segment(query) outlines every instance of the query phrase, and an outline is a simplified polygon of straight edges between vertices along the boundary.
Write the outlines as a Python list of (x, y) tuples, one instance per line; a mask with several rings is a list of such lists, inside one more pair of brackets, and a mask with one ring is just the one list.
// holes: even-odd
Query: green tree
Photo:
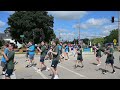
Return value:
[(84, 42), (87, 46), (89, 44), (89, 40), (90, 39), (87, 38), (83, 39), (83, 44)]
[(9, 30), (10, 33), (13, 39), (14, 39), (20, 43), (22, 43), (22, 38), (21, 40), (20, 35), (24, 35), (25, 36), (24, 38), (24, 42), (28, 42), (29, 40), (33, 39), (35, 43), (39, 43), (40, 41), (44, 40), (48, 42), (50, 41), (48, 40), (54, 39), (56, 37), (54, 32), (53, 29), (53, 22), (54, 24), (53, 18), (54, 20), (53, 16), (47, 14), (49, 13), (45, 11), (16, 11), (14, 14), (10, 15), (9, 19), (8, 17), (8, 23), (9, 27), (4, 31)]
[(95, 38), (91, 40), (92, 44), (96, 44), (100, 43), (102, 45), (104, 42), (104, 38)]
[(118, 42), (118, 29), (113, 29), (115, 30), (110, 31), (110, 35), (105, 37), (104, 40), (105, 38), (105, 42), (103, 43), (112, 43), (115, 38)]
[(1, 36), (0, 38), (0, 47), (4, 45), (5, 43), (5, 42)]

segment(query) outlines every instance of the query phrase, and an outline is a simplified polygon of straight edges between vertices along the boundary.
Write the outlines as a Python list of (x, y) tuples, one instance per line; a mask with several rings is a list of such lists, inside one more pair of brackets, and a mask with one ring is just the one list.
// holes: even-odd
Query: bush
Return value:
[(0, 40), (0, 47), (2, 47), (4, 45), (5, 41), (4, 40)]

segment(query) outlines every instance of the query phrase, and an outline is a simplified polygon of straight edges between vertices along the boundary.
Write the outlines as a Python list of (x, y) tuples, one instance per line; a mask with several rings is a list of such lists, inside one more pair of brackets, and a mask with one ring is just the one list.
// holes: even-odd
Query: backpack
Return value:
[(68, 53), (70, 50), (68, 45), (68, 47)]
[(62, 46), (61, 45), (57, 46), (59, 47), (59, 51), (63, 50), (62, 49)]

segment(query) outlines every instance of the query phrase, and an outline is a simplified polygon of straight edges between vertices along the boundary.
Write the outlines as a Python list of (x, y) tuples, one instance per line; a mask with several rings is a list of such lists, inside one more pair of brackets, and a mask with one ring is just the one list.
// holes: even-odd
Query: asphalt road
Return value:
[[(102, 62), (100, 66), (97, 66), (97, 63), (95, 55), (92, 53), (83, 53), (83, 57), (84, 61), (83, 62), (84, 66), (83, 68), (79, 67), (75, 69), (74, 67), (75, 63), (76, 57), (74, 57), (70, 55), (72, 53), (69, 53), (70, 59), (71, 60), (66, 60), (61, 63), (58, 64), (58, 68), (59, 78), (62, 79), (120, 79), (120, 66), (119, 57), (120, 53), (118, 52), (114, 52), (115, 60), (114, 59), (115, 64), (114, 64), (116, 72), (115, 74), (111, 74), (112, 70), (111, 66), (108, 66), (108, 70), (107, 74), (103, 74), (102, 71), (103, 69), (104, 71), (105, 65), (106, 55), (103, 55), (102, 59), (101, 57), (101, 62)], [(29, 63), (24, 61), (26, 60), (25, 58), (25, 54), (16, 54), (15, 56), (15, 60), (19, 63), (15, 65), (15, 71), (11, 77), (13, 79), (51, 79), (51, 76), (49, 76), (50, 72), (51, 71), (47, 71), (43, 70), (42, 72), (37, 72), (37, 68), (39, 67), (39, 63), (40, 55), (35, 55), (35, 62), (38, 64), (34, 67), (26, 68), (24, 67)], [(46, 59), (45, 63), (49, 68), (51, 64), (48, 59), (47, 61)], [(4, 76), (2, 75), (0, 75), (0, 79), (4, 78)], [(0, 73), (2, 73), (1, 66), (0, 68)]]

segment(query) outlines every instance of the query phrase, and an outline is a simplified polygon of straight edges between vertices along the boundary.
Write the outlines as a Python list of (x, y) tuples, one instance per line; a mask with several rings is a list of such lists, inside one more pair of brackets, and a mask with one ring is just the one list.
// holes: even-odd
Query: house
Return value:
[(17, 44), (16, 44), (14, 39), (13, 41), (12, 38), (8, 32), (8, 34), (2, 33), (0, 33), (0, 40), (2, 40), (2, 39), (6, 42), (8, 42), (13, 43), (17, 45), (18, 48), (21, 48), (22, 47), (22, 43), (21, 45), (18, 41)]

